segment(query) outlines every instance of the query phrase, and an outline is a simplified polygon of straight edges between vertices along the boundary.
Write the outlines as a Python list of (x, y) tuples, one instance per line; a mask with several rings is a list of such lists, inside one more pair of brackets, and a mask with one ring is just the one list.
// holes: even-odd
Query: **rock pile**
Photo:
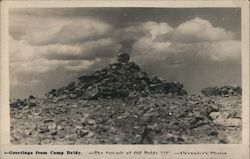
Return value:
[(242, 90), (241, 87), (237, 86), (223, 86), (219, 87), (208, 87), (201, 90), (202, 94), (204, 94), (206, 96), (221, 96), (225, 97), (234, 96), (240, 96), (242, 94)]
[(35, 97), (31, 95), (29, 98), (26, 98), (22, 100), (20, 99), (18, 99), (10, 101), (10, 106), (15, 108), (24, 106), (33, 107), (37, 106), (37, 105), (34, 101), (34, 99), (37, 99)]
[(166, 94), (170, 93), (178, 95), (186, 95), (187, 93), (182, 84), (178, 83), (170, 82), (165, 81), (167, 80), (161, 80), (157, 77), (149, 77), (146, 72), (143, 72), (137, 64), (133, 62), (129, 62), (130, 56), (126, 53), (122, 53), (118, 55), (117, 63), (110, 64), (109, 66), (101, 70), (99, 70), (91, 74), (79, 76), (79, 83), (74, 82), (70, 83), (65, 87), (57, 89), (53, 89), (48, 93), (46, 95), (47, 97), (55, 99), (55, 101), (68, 98), (73, 99), (77, 98), (84, 99), (114, 98), (124, 98), (137, 95), (144, 96), (155, 93), (162, 93)]

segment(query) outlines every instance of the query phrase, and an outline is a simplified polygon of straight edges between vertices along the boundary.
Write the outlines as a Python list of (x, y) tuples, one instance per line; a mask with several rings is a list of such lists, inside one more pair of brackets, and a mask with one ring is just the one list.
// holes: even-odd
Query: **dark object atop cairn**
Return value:
[(130, 58), (130, 55), (129, 54), (125, 52), (122, 52), (118, 54), (117, 61), (120, 63), (128, 63)]

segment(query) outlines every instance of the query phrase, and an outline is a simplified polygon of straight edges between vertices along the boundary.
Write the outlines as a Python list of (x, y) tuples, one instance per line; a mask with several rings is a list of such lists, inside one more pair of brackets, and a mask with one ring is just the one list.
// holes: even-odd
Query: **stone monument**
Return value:
[(128, 63), (130, 58), (130, 55), (128, 53), (124, 52), (120, 52), (118, 55), (117, 60), (119, 63)]

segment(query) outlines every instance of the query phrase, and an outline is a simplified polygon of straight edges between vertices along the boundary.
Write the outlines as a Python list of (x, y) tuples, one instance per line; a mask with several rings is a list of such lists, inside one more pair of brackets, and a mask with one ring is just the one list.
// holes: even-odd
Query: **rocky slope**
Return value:
[[(171, 82), (155, 77), (149, 77), (146, 72), (141, 71), (140, 67), (133, 62), (129, 62), (129, 56), (125, 54), (119, 54), (117, 63), (112, 64), (107, 67), (92, 74), (79, 76), (79, 83), (71, 83), (64, 87), (53, 89), (47, 93), (47, 98), (43, 99), (39, 99), (32, 96), (23, 100), (14, 100), (10, 102), (11, 134), (11, 143), (14, 144), (124, 144), (191, 144), (210, 143), (223, 144), (228, 143), (232, 144), (241, 142), (241, 93), (223, 96), (211, 94), (206, 96), (200, 95), (188, 95), (182, 84)], [(207, 88), (207, 93), (211, 90)]]
[(162, 94), (156, 94), (146, 97), (132, 98), (129, 100), (116, 99), (82, 100), (83, 99), (66, 100), (55, 103), (46, 99), (31, 99), (27, 100), (29, 104), (25, 106), (15, 108), (11, 107), (11, 142), (14, 144), (148, 144), (184, 144), (207, 143), (241, 143), (241, 97), (226, 97), (182, 96), (178, 96)]

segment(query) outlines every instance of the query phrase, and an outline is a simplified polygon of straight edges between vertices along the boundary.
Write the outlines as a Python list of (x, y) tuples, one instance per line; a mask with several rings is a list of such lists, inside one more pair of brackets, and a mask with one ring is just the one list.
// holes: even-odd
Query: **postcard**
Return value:
[(5, 159), (26, 158), (99, 158), (103, 159), (112, 158), (203, 159), (224, 159), (249, 158), (249, 3), (244, 1), (225, 0), (221, 1), (101, 1), (1, 1), (1, 158)]

